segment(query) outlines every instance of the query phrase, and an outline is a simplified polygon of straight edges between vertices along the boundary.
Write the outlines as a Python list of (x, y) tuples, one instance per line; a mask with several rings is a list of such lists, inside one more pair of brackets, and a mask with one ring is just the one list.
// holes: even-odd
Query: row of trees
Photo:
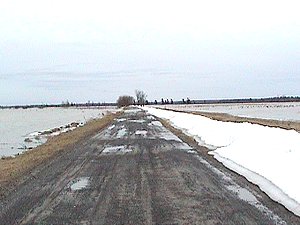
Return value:
[[(148, 104), (147, 95), (144, 91), (138, 90), (135, 91), (136, 100), (134, 97), (127, 95), (120, 96), (117, 101), (117, 105), (118, 107), (122, 107), (132, 105), (138, 105), (143, 106)], [(162, 98), (160, 104), (174, 104), (174, 103), (173, 99), (166, 99)], [(182, 103), (185, 104), (191, 104), (191, 101), (188, 97), (185, 101), (185, 99), (182, 99)], [(155, 99), (154, 104), (159, 104), (157, 100), (156, 101)]]

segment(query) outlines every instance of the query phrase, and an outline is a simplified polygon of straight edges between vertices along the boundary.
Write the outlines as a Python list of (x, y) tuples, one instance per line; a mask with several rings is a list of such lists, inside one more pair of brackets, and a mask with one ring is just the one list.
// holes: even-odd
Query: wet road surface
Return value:
[(48, 163), (39, 167), (13, 192), (1, 201), (0, 224), (85, 224), (200, 224), (252, 224), (299, 224), (300, 219), (285, 211), (279, 215), (275, 213), (273, 209), (263, 203), (262, 194), (238, 183), (233, 173), (229, 173), (217, 168), (194, 149), (180, 139), (164, 126), (154, 117), (141, 110), (134, 108), (127, 110), (106, 129), (84, 141)]

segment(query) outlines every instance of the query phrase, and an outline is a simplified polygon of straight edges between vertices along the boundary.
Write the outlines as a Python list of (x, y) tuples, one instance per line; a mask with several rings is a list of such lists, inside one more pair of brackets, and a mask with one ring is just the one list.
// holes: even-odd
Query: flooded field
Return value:
[(46, 108), (40, 109), (36, 108), (26, 109), (0, 109), (0, 157), (5, 156), (12, 156), (37, 146), (45, 142), (49, 136), (51, 136), (74, 129), (77, 127), (82, 125), (88, 121), (95, 118), (99, 118), (110, 112), (116, 111), (116, 107), (100, 107), (96, 108)]
[(251, 103), (243, 104), (245, 103), (223, 104), (202, 104), (180, 105), (163, 105), (158, 107), (162, 108), (166, 108), (178, 110), (191, 111), (214, 112), (221, 113), (225, 113), (236, 116), (255, 118), (266, 119), (280, 120), (287, 121), (293, 121), (300, 122), (300, 102), (290, 102), (286, 103)]

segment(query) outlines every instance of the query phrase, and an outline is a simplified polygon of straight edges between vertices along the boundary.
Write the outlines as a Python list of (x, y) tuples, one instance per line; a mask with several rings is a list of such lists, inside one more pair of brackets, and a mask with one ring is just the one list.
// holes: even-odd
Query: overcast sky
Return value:
[(269, 1), (263, 0), (213, 0), (199, 1), (183, 0), (179, 1), (157, 0), (146, 1), (142, 0), (111, 0), (107, 1), (95, 0), (42, 0), (2, 0), (0, 6), (0, 105), (42, 103), (59, 103), (65, 100), (76, 102), (94, 101), (99, 102), (114, 102), (120, 94), (134, 95), (134, 89), (141, 89), (146, 91), (150, 100), (165, 98), (181, 99), (188, 97), (192, 99), (231, 98), (248, 97), (261, 97), (287, 95), (300, 95), (300, 2), (296, 0)]

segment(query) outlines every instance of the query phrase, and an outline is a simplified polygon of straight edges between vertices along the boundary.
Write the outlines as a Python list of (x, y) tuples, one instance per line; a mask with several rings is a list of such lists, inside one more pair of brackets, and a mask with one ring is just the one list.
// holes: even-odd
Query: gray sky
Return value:
[(137, 0), (83, 1), (69, 0), (2, 0), (0, 6), (0, 105), (13, 104), (46, 103), (59, 103), (64, 100), (79, 102), (93, 101), (98, 102), (108, 102), (115, 101), (119, 95), (128, 94), (133, 95), (135, 89), (141, 89), (146, 91), (150, 100), (165, 98), (179, 99), (188, 97), (195, 99), (279, 96), (281, 95), (300, 95), (300, 2), (296, 0), (271, 1), (261, 0), (216, 0), (196, 1), (186, 0), (182, 1), (154, 0), (149, 1)]

